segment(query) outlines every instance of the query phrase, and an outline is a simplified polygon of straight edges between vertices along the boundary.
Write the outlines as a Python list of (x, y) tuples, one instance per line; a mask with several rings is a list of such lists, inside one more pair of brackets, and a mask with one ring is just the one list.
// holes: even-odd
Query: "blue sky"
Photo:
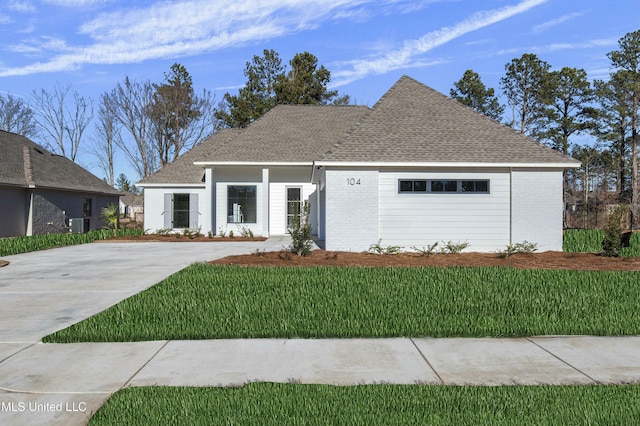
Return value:
[[(95, 100), (125, 78), (162, 82), (164, 74), (175, 61), (185, 66), (191, 75), (197, 90), (210, 89), (220, 101), (226, 91), (234, 93), (245, 83), (244, 64), (265, 49), (276, 49), (285, 63), (297, 52), (310, 51), (332, 72), (332, 86), (361, 104), (372, 106), (399, 77), (406, 74), (446, 94), (467, 68), (478, 72), (486, 85), (499, 91), (499, 80), (504, 74), (505, 64), (525, 53), (535, 53), (557, 70), (565, 66), (584, 68), (591, 79), (607, 79), (609, 71), (607, 53), (618, 48), (617, 41), (627, 33), (640, 29), (640, 0), (342, 0), (176, 0), (172, 1), (68, 0), (3, 0), (0, 10), (0, 93), (9, 93), (29, 99), (33, 90), (52, 90), (56, 83), (72, 83), (72, 89)], [(101, 176), (94, 159), (87, 152), (79, 158), (79, 163)], [(116, 165), (116, 173), (124, 172), (134, 181), (136, 176), (120, 157)]]

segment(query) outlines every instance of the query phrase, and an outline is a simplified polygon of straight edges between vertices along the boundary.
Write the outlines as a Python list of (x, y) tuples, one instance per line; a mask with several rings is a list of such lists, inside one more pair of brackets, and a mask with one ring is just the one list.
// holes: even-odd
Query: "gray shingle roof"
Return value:
[(197, 161), (234, 162), (312, 162), (318, 159), (338, 140), (345, 138), (348, 133), (371, 109), (364, 106), (278, 105), (245, 129), (225, 129), (211, 136), (167, 166), (141, 181), (139, 185), (162, 183), (201, 183), (204, 173), (203, 167), (192, 164)]
[(460, 162), (483, 163), (562, 163), (572, 166), (580, 162), (542, 145), (510, 128), (475, 111), (407, 76), (403, 76), (374, 106), (372, 111), (362, 123), (345, 139), (339, 142), (323, 156), (322, 161), (366, 162)]
[(23, 136), (0, 130), (0, 186), (4, 185), (28, 188), (54, 189), (85, 192), (115, 195), (120, 195), (120, 192), (86, 170), (65, 157), (51, 153), (42, 147)]

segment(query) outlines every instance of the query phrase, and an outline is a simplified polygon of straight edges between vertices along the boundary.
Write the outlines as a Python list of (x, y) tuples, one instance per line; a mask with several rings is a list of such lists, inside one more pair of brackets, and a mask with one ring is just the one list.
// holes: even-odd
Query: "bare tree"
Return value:
[(93, 118), (93, 102), (74, 91), (71, 95), (73, 99), (69, 100), (71, 85), (60, 85), (58, 82), (51, 93), (41, 88), (41, 92), (33, 91), (33, 98), (38, 110), (36, 120), (46, 138), (45, 144), (53, 151), (67, 157), (75, 162), (80, 146), (84, 132)]
[(116, 144), (125, 154), (130, 164), (134, 167), (140, 178), (151, 175), (157, 169), (157, 163), (154, 151), (152, 132), (152, 123), (148, 113), (148, 108), (152, 101), (154, 90), (153, 86), (149, 81), (141, 82), (133, 82), (127, 76), (124, 82), (119, 84), (110, 92), (103, 95), (102, 103), (107, 103), (113, 112), (115, 121), (121, 125), (132, 139), (134, 144), (127, 143), (124, 137), (113, 140)]
[(24, 100), (8, 93), (7, 96), (0, 96), (0, 129), (22, 135), (28, 137), (33, 137), (37, 135), (37, 125), (34, 112)]
[(153, 102), (149, 105), (148, 112), (153, 123), (156, 149), (161, 165), (165, 165), (173, 161), (185, 150), (189, 149), (203, 138), (213, 132), (214, 99), (209, 91), (203, 89), (202, 96), (197, 96), (192, 86), (192, 79), (185, 67), (176, 63), (171, 68), (171, 73), (165, 73), (165, 82), (161, 85), (154, 84)]
[(115, 151), (116, 147), (122, 144), (120, 124), (116, 121), (115, 112), (110, 104), (107, 96), (103, 93), (98, 112), (98, 120), (95, 127), (95, 134), (92, 140), (91, 152), (99, 161), (108, 184), (114, 187), (115, 183), (114, 160)]

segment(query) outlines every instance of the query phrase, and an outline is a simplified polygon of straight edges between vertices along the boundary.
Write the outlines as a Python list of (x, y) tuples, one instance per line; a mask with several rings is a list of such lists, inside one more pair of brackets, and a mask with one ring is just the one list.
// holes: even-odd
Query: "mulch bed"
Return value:
[(410, 267), (428, 266), (445, 267), (461, 266), (466, 267), (497, 266), (533, 269), (601, 270), (618, 271), (640, 271), (640, 258), (610, 258), (591, 253), (546, 252), (529, 254), (518, 254), (505, 259), (498, 258), (495, 253), (434, 254), (428, 257), (413, 253), (404, 253), (393, 255), (386, 255), (366, 253), (338, 252), (314, 250), (310, 256), (304, 257), (293, 255), (285, 251), (275, 252), (256, 252), (246, 255), (229, 256), (208, 263), (247, 266), (323, 266)]

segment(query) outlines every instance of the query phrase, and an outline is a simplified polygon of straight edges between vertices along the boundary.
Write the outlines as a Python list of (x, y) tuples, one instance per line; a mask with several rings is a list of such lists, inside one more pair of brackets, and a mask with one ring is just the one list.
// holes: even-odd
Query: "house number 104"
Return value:
[(347, 184), (352, 186), (355, 185), (360, 185), (361, 183), (360, 179), (352, 178), (347, 178)]

